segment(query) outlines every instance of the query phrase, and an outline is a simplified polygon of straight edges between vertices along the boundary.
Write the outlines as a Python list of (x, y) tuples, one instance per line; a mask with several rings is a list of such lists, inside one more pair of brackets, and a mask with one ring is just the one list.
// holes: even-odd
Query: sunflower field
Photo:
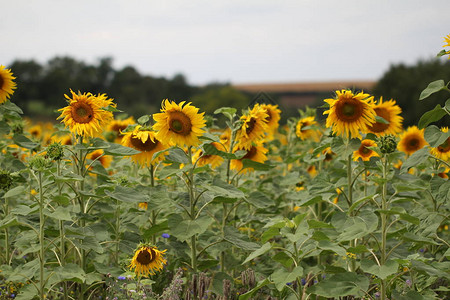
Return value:
[[(450, 116), (450, 99), (423, 115), (416, 126), (403, 129), (401, 111), (394, 99), (376, 99), (366, 92), (347, 89), (334, 91), (334, 97), (324, 100), (326, 122), (317, 121), (316, 109), (300, 110), (298, 116), (280, 125), (281, 111), (276, 104), (258, 103), (240, 112), (231, 107), (218, 108), (213, 116), (207, 116), (189, 102), (163, 99), (159, 113), (142, 116), (135, 120), (106, 95), (70, 90), (62, 98), (57, 123), (37, 123), (22, 117), (22, 110), (14, 104), (15, 72), (0, 65), (0, 299), (348, 299), (449, 299), (449, 263), (450, 134), (447, 127), (439, 128), (431, 123)], [(438, 79), (425, 87), (418, 102), (437, 92), (448, 99), (449, 84)], [(443, 50), (438, 55), (448, 55), (450, 51)], [(445, 38), (450, 47), (450, 35)]]

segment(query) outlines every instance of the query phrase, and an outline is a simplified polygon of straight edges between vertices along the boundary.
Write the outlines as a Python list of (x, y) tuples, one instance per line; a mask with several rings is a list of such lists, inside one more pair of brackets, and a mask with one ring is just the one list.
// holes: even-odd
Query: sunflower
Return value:
[(96, 96), (90, 93), (82, 93), (75, 94), (71, 89), (72, 98), (66, 95), (65, 96), (69, 101), (69, 105), (59, 110), (62, 114), (57, 119), (64, 119), (60, 122), (64, 122), (65, 126), (70, 128), (70, 131), (74, 134), (81, 136), (92, 137), (101, 133), (103, 129), (113, 118), (112, 112), (103, 109), (109, 106), (115, 107), (115, 105), (112, 101), (112, 99), (107, 99), (105, 94), (103, 94)]
[[(450, 34), (446, 36), (445, 35), (444, 39), (447, 44), (443, 45), (443, 47), (447, 47), (446, 46), (450, 47)], [(446, 51), (445, 54), (450, 54), (450, 50), (448, 51)], [(450, 55), (449, 58), (450, 60)]]
[(236, 140), (240, 148), (247, 150), (251, 149), (253, 143), (257, 143), (263, 139), (268, 129), (268, 123), (265, 121), (268, 117), (266, 110), (262, 108), (258, 103), (247, 113), (240, 118), (241, 122), (241, 126), (236, 135)]
[(316, 169), (315, 165), (311, 165), (307, 168), (307, 172), (310, 176), (312, 178), (316, 177), (318, 173), (317, 168)]
[(156, 122), (153, 127), (157, 132), (156, 138), (161, 141), (164, 141), (170, 145), (185, 146), (197, 146), (200, 142), (198, 137), (204, 133), (203, 127), (205, 127), (204, 113), (198, 113), (199, 109), (189, 103), (183, 101), (178, 104), (165, 98), (162, 103), (161, 113), (154, 114), (153, 117)]
[(323, 100), (329, 104), (329, 109), (323, 113), (328, 115), (326, 122), (326, 127), (332, 127), (333, 133), (351, 138), (356, 137), (361, 138), (360, 131), (364, 133), (368, 132), (368, 126), (372, 125), (375, 121), (376, 114), (370, 104), (373, 99), (373, 96), (360, 92), (356, 94), (349, 90), (337, 90), (336, 93), (337, 99), (332, 98)]
[(127, 118), (122, 120), (117, 119), (113, 120), (109, 123), (107, 127), (107, 131), (112, 132), (114, 133), (115, 137), (115, 142), (120, 143), (122, 139), (121, 132), (126, 129), (129, 125), (132, 125), (136, 123), (134, 118), (135, 117), (131, 116)]
[[(438, 147), (434, 147), (430, 149), (430, 153), (436, 157), (444, 161), (449, 161), (450, 159), (450, 136), (449, 136), (444, 143), (440, 144)], [(448, 132), (448, 127), (443, 127), (442, 129), (441, 127), (441, 132), (445, 133)]]
[[(210, 164), (212, 169), (216, 168), (222, 164), (224, 160), (221, 156), (209, 154), (211, 155), (208, 155), (204, 154), (202, 150), (200, 148), (193, 156), (193, 162), (197, 161), (197, 166), (201, 167), (205, 165)], [(223, 145), (217, 142), (212, 142), (211, 145), (214, 146), (217, 150), (226, 152), (226, 150)]]
[(227, 127), (220, 136), (220, 143), (224, 145), (225, 146), (227, 150), (226, 150), (227, 152), (230, 147), (231, 141), (231, 134), (232, 136), (231, 129), (228, 127)]
[(164, 150), (167, 147), (160, 140), (156, 138), (156, 133), (150, 130), (142, 129), (138, 124), (132, 132), (128, 132), (124, 133), (122, 140), (122, 145), (141, 151), (141, 153), (136, 154), (131, 157), (134, 162), (142, 166), (149, 166), (153, 164), (157, 163), (163, 159), (164, 155), (162, 154), (157, 157), (158, 158), (153, 159), (153, 155), (157, 152)]
[(147, 210), (148, 208), (148, 203), (146, 202), (139, 202), (139, 203), (138, 205), (139, 209), (143, 210)]
[(104, 155), (104, 151), (101, 149), (97, 149), (87, 155), (86, 158), (91, 160), (95, 160), (99, 161), (104, 168), (108, 168), (110, 165), (112, 161), (112, 157), (109, 155)]
[(28, 129), (28, 131), (33, 138), (40, 139), (43, 131), (42, 128), (43, 127), (39, 124), (36, 124)]
[(13, 76), (13, 75), (10, 69), (5, 69), (5, 66), (1, 65), (0, 66), (0, 104), (1, 104), (7, 101), (14, 92), (14, 89), (16, 89), (16, 84), (13, 80), (17, 78)]
[(317, 124), (316, 120), (315, 122), (315, 117), (306, 117), (299, 120), (296, 125), (296, 134), (301, 140), (305, 140), (306, 139), (311, 138), (315, 141), (319, 141), (319, 131), (307, 127), (318, 125)]
[(369, 148), (370, 147), (377, 147), (377, 144), (372, 140), (368, 139), (364, 139), (363, 141), (362, 139), (359, 149), (353, 152), (353, 160), (356, 161), (360, 158), (364, 161), (369, 161), (371, 157), (379, 157), (379, 154), (375, 151)]
[(331, 147), (329, 147), (325, 148), (322, 152), (322, 156), (323, 155), (325, 156), (324, 161), (331, 161), (336, 154), (332, 151)]
[(424, 131), (423, 129), (419, 130), (417, 126), (411, 126), (413, 127), (408, 127), (406, 131), (404, 131), (400, 137), (400, 141), (397, 146), (398, 150), (410, 155), (424, 147), (427, 143), (424, 138)]
[(264, 121), (267, 125), (267, 138), (269, 139), (273, 139), (274, 135), (274, 134), (277, 130), (279, 126), (279, 123), (281, 111), (282, 110), (278, 109), (278, 105), (264, 104), (260, 104), (261, 108), (266, 112), (268, 116), (267, 117)]
[(373, 133), (378, 136), (390, 134), (395, 135), (402, 131), (402, 123), (403, 119), (400, 115), (402, 111), (400, 107), (392, 99), (384, 103), (381, 96), (378, 102), (372, 106), (377, 116), (381, 117), (389, 123), (387, 124), (376, 121), (374, 124), (368, 126), (369, 132)]
[(130, 271), (134, 269), (135, 274), (139, 277), (144, 276), (154, 275), (156, 271), (162, 271), (163, 267), (167, 262), (163, 255), (167, 250), (160, 251), (156, 247), (143, 244), (139, 246), (134, 255), (129, 266)]
[(267, 154), (268, 150), (262, 146), (262, 143), (258, 143), (256, 144), (251, 146), (250, 149), (245, 149), (241, 147), (238, 145), (234, 148), (234, 152), (238, 151), (239, 150), (246, 150), (247, 152), (245, 156), (240, 159), (235, 159), (231, 160), (230, 167), (232, 169), (238, 171), (238, 172), (242, 170), (242, 172), (243, 173), (254, 171), (254, 169), (252, 168), (247, 168), (243, 170), (242, 169), (243, 167), (243, 162), (241, 162), (245, 159), (249, 159), (260, 163), (264, 163), (267, 159), (266, 152)]

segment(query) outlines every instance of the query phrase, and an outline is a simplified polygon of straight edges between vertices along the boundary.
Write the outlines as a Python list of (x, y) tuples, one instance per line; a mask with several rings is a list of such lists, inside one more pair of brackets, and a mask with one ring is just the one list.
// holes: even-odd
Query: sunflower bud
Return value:
[(13, 180), (13, 179), (10, 173), (6, 170), (0, 169), (0, 189), (4, 190), (5, 191), (9, 190), (10, 186), (11, 187)]
[(33, 170), (40, 172), (42, 172), (46, 170), (51, 166), (51, 162), (46, 159), (46, 158), (42, 156), (36, 155), (37, 156), (33, 156), (29, 161), (29, 167)]
[(378, 143), (381, 153), (386, 154), (387, 154), (391, 153), (395, 151), (397, 147), (397, 143), (395, 137), (392, 135), (385, 135), (378, 138)]
[(47, 152), (45, 156), (45, 158), (49, 158), (49, 159), (57, 161), (61, 160), (64, 155), (64, 150), (63, 146), (59, 143), (54, 142), (47, 147)]

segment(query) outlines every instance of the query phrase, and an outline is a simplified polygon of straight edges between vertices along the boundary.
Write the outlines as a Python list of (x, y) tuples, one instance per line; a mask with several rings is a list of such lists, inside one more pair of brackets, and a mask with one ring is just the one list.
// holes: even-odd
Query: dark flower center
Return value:
[(158, 140), (154, 139), (154, 143), (149, 137), (145, 142), (145, 143), (139, 138), (132, 135), (130, 141), (133, 147), (134, 148), (142, 152), (147, 152), (151, 151), (156, 148), (159, 142)]
[(246, 133), (247, 135), (251, 133), (252, 132), (254, 128), (256, 123), (256, 119), (252, 117), (247, 123)]
[(3, 77), (1, 73), (0, 76), (0, 89), (2, 89), (5, 82), (4, 78)]
[(445, 142), (437, 147), (437, 150), (442, 153), (445, 153), (450, 151), (450, 136)]
[(189, 135), (191, 133), (192, 125), (190, 118), (183, 113), (179, 111), (175, 111), (170, 113), (169, 122), (169, 130), (170, 130), (178, 134), (185, 136)]
[(257, 148), (254, 146), (252, 146), (248, 151), (247, 149), (247, 154), (241, 159), (251, 159), (255, 156), (257, 152)]
[(363, 115), (364, 107), (364, 103), (352, 98), (345, 98), (335, 103), (336, 107), (335, 111), (337, 116), (340, 121), (349, 122), (354, 122), (359, 120)]
[(71, 113), (73, 120), (77, 123), (89, 123), (93, 118), (93, 111), (92, 107), (88, 104), (83, 102), (77, 102), (72, 105), (72, 108)]
[(156, 252), (151, 248), (144, 248), (146, 249), (142, 249), (138, 254), (136, 259), (137, 261), (138, 262), (143, 265), (147, 265), (154, 261), (156, 258)]

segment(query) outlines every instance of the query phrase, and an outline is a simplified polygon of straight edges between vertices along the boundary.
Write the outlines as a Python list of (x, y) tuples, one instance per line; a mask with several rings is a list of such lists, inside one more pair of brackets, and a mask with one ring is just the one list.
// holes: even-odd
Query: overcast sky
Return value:
[(42, 63), (57, 55), (67, 55), (92, 63), (105, 56), (113, 57), (115, 69), (128, 65), (134, 66), (143, 74), (172, 77), (176, 73), (183, 73), (191, 84), (203, 84), (214, 81), (237, 83), (281, 82), (336, 80), (376, 80), (393, 64), (403, 63), (412, 64), (419, 60), (434, 57), (444, 44), (444, 36), (450, 34), (450, 0), (335, 0), (309, 0), (287, 1), (278, 0), (214, 1), (184, 0), (180, 1), (90, 0), (67, 1), (63, 0), (0, 0), (1, 13), (0, 22), (0, 64), (8, 65), (15, 59), (34, 59)]

